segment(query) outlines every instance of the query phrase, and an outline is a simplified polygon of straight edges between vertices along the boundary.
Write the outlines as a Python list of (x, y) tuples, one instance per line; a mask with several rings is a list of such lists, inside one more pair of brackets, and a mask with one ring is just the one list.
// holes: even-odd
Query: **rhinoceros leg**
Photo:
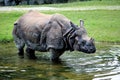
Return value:
[(51, 61), (56, 62), (60, 61), (59, 57), (63, 54), (64, 51), (60, 51), (53, 49), (49, 49), (51, 56)]
[(24, 52), (23, 48), (19, 48), (18, 50), (18, 54), (20, 58), (23, 58), (24, 56)]
[(27, 47), (26, 50), (27, 55), (29, 59), (36, 59), (37, 57), (35, 55), (35, 50), (31, 49)]
[(18, 48), (18, 53), (19, 57), (23, 58), (24, 56), (24, 48), (25, 44), (23, 40), (18, 38), (18, 37), (15, 36), (14, 40), (17, 48)]

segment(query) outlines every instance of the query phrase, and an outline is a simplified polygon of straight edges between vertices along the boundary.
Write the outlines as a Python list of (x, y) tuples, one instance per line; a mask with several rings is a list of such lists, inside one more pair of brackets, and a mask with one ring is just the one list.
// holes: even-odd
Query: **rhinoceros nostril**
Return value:
[(94, 47), (90, 48), (90, 51), (93, 53), (97, 52), (96, 51), (96, 49), (97, 48)]

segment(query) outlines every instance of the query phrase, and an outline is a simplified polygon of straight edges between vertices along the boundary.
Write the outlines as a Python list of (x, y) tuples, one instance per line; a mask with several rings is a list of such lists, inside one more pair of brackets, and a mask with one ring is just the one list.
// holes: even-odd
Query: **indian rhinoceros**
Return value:
[(23, 56), (24, 58), (24, 48), (26, 44), (26, 52), (28, 57), (33, 59), (36, 58), (35, 53), (35, 51), (39, 51), (44, 52), (49, 51), (51, 54), (51, 60), (54, 61), (58, 60), (61, 55), (66, 51), (69, 50), (69, 51), (73, 51), (75, 50), (87, 53), (95, 53), (96, 49), (95, 47), (94, 40), (91, 38), (87, 36), (87, 33), (84, 27), (84, 21), (82, 20), (80, 20), (80, 27), (79, 27), (71, 22), (69, 19), (64, 16), (60, 14), (55, 14), (51, 15), (40, 13), (36, 11), (29, 11), (29, 12), (20, 17), (14, 24), (13, 35), (14, 40), (19, 52), (18, 53), (19, 56)]

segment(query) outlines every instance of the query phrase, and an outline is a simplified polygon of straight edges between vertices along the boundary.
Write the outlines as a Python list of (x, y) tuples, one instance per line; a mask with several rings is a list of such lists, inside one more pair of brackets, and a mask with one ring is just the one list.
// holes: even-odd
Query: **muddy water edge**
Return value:
[(48, 52), (43, 53), (39, 52), (36, 52), (36, 56), (39, 58), (36, 60), (31, 60), (26, 57), (21, 59), (22, 58), (19, 58), (17, 54), (17, 50), (13, 42), (9, 43), (0, 43), (0, 80), (102, 80), (120, 80), (120, 44), (110, 43), (96, 43), (97, 48), (97, 52), (94, 54), (87, 54), (80, 52), (75, 52), (77, 51), (72, 52), (66, 51), (61, 57), (61, 63), (57, 64), (52, 63), (49, 59), (49, 55), (50, 56)]

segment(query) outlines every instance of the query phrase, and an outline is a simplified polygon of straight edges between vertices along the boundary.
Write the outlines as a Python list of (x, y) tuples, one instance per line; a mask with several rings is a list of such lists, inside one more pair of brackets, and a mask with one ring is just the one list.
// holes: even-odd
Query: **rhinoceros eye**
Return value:
[(84, 40), (82, 40), (81, 45), (85, 45), (86, 43), (86, 41)]

